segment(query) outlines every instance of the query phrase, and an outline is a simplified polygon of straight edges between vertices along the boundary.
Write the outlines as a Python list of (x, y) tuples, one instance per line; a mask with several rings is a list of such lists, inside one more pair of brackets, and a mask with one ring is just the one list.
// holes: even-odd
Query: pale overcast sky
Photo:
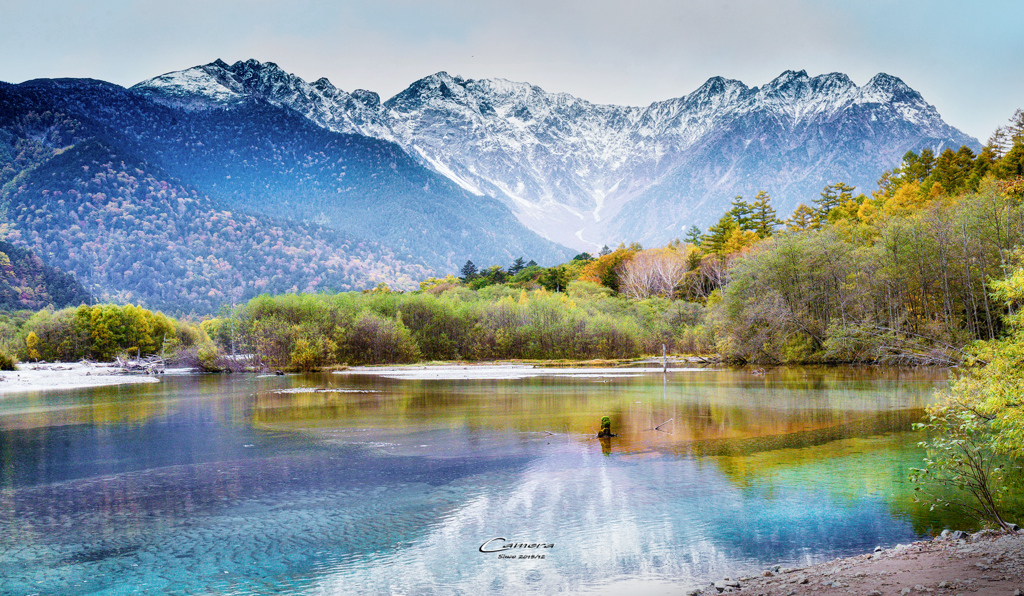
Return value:
[(844, 71), (860, 86), (879, 71), (900, 77), (935, 106), (946, 121), (983, 141), (1024, 102), (1024, 0), (631, 0), (523, 0), (515, 2), (480, 0), (179, 0), (175, 2), (126, 0), (0, 0), (0, 80), (15, 83), (39, 77), (91, 77), (127, 86), (157, 75), (221, 59), (230, 62), (251, 58), (274, 62), (309, 81), (325, 76), (343, 90), (370, 89), (387, 99), (421, 77), (443, 70), (469, 78), (498, 77), (535, 84), (549, 91), (567, 92), (592, 102), (636, 105), (686, 95), (713, 75), (739, 79), (749, 86), (763, 85), (786, 69), (805, 70), (812, 75)]

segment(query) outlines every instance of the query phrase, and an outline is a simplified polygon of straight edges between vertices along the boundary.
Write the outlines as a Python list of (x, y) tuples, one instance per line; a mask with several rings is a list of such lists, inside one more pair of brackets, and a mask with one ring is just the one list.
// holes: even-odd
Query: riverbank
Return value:
[[(646, 362), (631, 362), (627, 365), (618, 365), (604, 361), (552, 361), (548, 362), (488, 362), (369, 366), (347, 367), (341, 370), (331, 371), (337, 375), (367, 375), (409, 380), (509, 380), (540, 376), (566, 376), (589, 377), (636, 376), (662, 371), (661, 366), (653, 366)], [(711, 370), (706, 367), (685, 366), (686, 363), (677, 362), (675, 367), (666, 369), (671, 373), (693, 372), (699, 370)]]
[(792, 569), (776, 567), (765, 571), (762, 576), (720, 580), (714, 584), (690, 591), (691, 596), (714, 596), (727, 593), (761, 596), (820, 596), (832, 594), (871, 596), (915, 596), (919, 594), (997, 596), (1020, 596), (1024, 588), (1024, 531), (1013, 535), (984, 531), (954, 539), (953, 534), (928, 541), (920, 541), (850, 558), (837, 559), (806, 568)]
[(5, 394), (60, 389), (73, 389), (90, 387), (159, 382), (157, 376), (127, 373), (118, 364), (104, 363), (78, 362), (74, 363), (24, 363), (17, 365), (17, 371), (5, 371), (0, 374), (0, 396)]

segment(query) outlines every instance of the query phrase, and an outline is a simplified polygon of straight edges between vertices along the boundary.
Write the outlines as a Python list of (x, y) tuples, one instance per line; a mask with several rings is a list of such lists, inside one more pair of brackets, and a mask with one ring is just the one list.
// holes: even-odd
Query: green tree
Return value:
[(696, 246), (700, 246), (702, 236), (702, 232), (696, 225), (692, 225), (687, 231), (684, 241), (688, 243)]
[(508, 270), (508, 274), (511, 276), (514, 276), (524, 269), (526, 266), (524, 259), (521, 257), (517, 257)]
[(1009, 151), (992, 166), (991, 170), (996, 177), (1002, 179), (1007, 179), (1024, 176), (1024, 141), (1017, 141)]
[(738, 226), (741, 230), (753, 230), (753, 226), (752, 217), (754, 212), (752, 206), (745, 201), (742, 196), (736, 196), (731, 203), (732, 207), (727, 213)]
[(901, 164), (897, 168), (899, 176), (902, 181), (913, 181), (922, 182), (930, 175), (935, 164), (935, 159), (933, 151), (928, 148), (924, 148), (919, 155), (909, 150), (904, 156)]
[(853, 192), (856, 187), (849, 186), (842, 182), (838, 182), (830, 185), (826, 185), (820, 194), (820, 198), (815, 199), (813, 213), (814, 220), (817, 226), (829, 221), (829, 214), (842, 206), (853, 198)]
[(708, 252), (718, 254), (723, 254), (726, 246), (734, 231), (740, 229), (740, 225), (736, 222), (731, 211), (723, 215), (717, 223), (709, 227), (707, 231), (701, 239), (701, 247)]
[(816, 224), (815, 211), (804, 204), (800, 204), (785, 223), (788, 229), (792, 231), (803, 231), (813, 229), (818, 226)]
[(922, 150), (914, 172), (914, 180), (922, 181), (929, 175), (934, 168), (936, 159), (933, 151), (929, 148), (922, 149)]
[(772, 235), (777, 227), (783, 223), (782, 221), (777, 218), (775, 209), (771, 205), (771, 199), (767, 192), (763, 191), (759, 191), (751, 208), (752, 211), (751, 216), (752, 231), (756, 232), (760, 238), (764, 239)]
[(563, 265), (552, 267), (545, 270), (538, 280), (542, 287), (550, 291), (559, 292), (564, 291), (568, 285), (570, 281), (573, 281), (570, 277), (567, 267)]
[(947, 194), (956, 194), (964, 188), (974, 168), (974, 162), (976, 157), (971, 149), (963, 145), (956, 153), (950, 148), (946, 148), (940, 155), (936, 161), (934, 169), (924, 182), (923, 187), (930, 190), (937, 182)]
[(464, 282), (469, 282), (476, 278), (478, 274), (478, 270), (475, 264), (471, 260), (467, 260), (467, 261), (463, 266), (460, 271)]

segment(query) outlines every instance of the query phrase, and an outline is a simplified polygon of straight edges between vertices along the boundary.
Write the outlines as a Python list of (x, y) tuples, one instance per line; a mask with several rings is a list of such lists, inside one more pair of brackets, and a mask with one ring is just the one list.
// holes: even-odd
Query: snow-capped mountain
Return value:
[(506, 203), (526, 226), (553, 240), (582, 249), (635, 240), (657, 244), (683, 235), (689, 225), (707, 226), (736, 195), (751, 196), (766, 189), (783, 217), (801, 202), (811, 202), (824, 185), (842, 180), (870, 192), (882, 171), (895, 165), (907, 150), (980, 144), (946, 123), (920, 95), (896, 77), (880, 73), (860, 88), (840, 72), (812, 77), (805, 72), (787, 71), (763, 87), (748, 87), (739, 81), (714, 77), (688, 95), (639, 107), (597, 105), (564, 93), (549, 93), (533, 85), (497, 79), (469, 80), (442, 72), (423, 78), (381, 105), (375, 93), (361, 90), (345, 93), (323, 78), (310, 84), (270, 63), (240, 62), (230, 65), (220, 61), (159, 77), (132, 87), (158, 100), (193, 109), (230, 106), (254, 96), (292, 109), (331, 131), (360, 134), (397, 142), (412, 156), (476, 195), (490, 195)]
[(233, 106), (244, 103), (251, 98), (263, 99), (274, 105), (291, 108), (323, 127), (335, 132), (356, 133), (392, 141), (389, 129), (383, 122), (379, 95), (371, 91), (359, 90), (348, 93), (336, 88), (324, 77), (310, 84), (298, 77), (284, 71), (274, 63), (261, 63), (255, 60), (240, 61), (230, 66), (219, 59), (212, 63), (162, 75), (133, 86), (132, 90), (174, 107), (196, 110)]

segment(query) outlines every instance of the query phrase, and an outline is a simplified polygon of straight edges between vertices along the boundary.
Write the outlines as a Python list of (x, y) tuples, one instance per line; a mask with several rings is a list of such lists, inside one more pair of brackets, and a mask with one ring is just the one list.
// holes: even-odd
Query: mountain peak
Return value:
[(440, 71), (416, 81), (408, 87), (387, 101), (385, 105), (389, 107), (404, 103), (414, 103), (430, 99), (440, 98), (444, 100), (463, 99), (466, 93), (466, 80), (459, 76), (452, 77), (447, 71)]
[(322, 77), (311, 83), (312, 87), (323, 92), (324, 91), (336, 91), (336, 87), (325, 77)]
[(362, 89), (356, 89), (351, 94), (351, 96), (364, 105), (370, 108), (376, 109), (379, 108), (381, 103), (379, 94), (378, 93)]
[[(917, 111), (927, 111), (934, 112), (934, 108), (927, 104), (922, 96), (899, 78), (885, 73), (879, 73), (872, 77), (865, 86), (861, 88), (862, 102), (867, 103), (885, 104), (890, 103), (909, 104)], [(938, 117), (937, 112), (934, 117)]]
[(870, 79), (866, 86), (867, 87), (893, 93), (917, 93), (899, 78), (885, 73), (879, 73)]
[(824, 74), (813, 77), (812, 80), (820, 84), (836, 84), (846, 86), (855, 86), (855, 85), (850, 77), (844, 73), (836, 72), (831, 72), (833, 73)]
[(780, 88), (794, 83), (798, 81), (803, 82), (809, 79), (806, 70), (795, 71), (791, 70), (786, 70), (766, 85), (765, 88)]
[(687, 97), (721, 95), (733, 89), (748, 89), (741, 81), (733, 79), (728, 79), (721, 76), (716, 76), (710, 78)]

